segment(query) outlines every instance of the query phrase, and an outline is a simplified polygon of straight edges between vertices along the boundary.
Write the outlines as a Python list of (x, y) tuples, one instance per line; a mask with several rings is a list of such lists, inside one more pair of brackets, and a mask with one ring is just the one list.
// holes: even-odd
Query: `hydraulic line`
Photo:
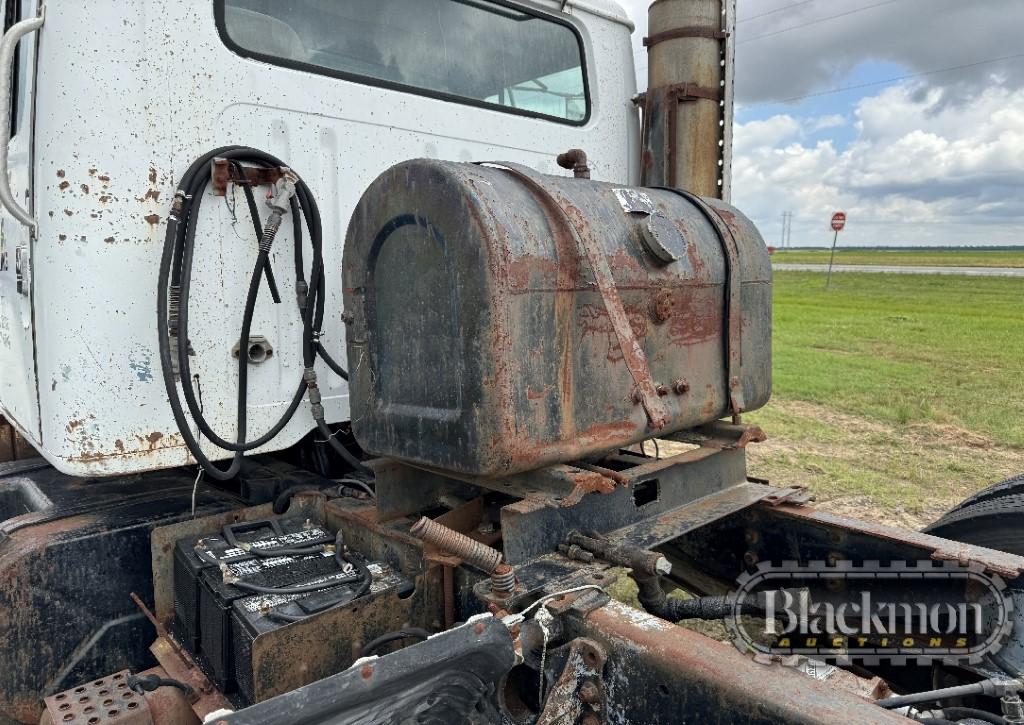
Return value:
[(192, 688), (185, 683), (171, 678), (162, 678), (157, 674), (141, 675), (129, 674), (126, 681), (127, 686), (134, 692), (141, 695), (147, 692), (152, 692), (161, 687), (173, 687), (179, 689), (186, 697), (190, 697), (193, 692)]
[(421, 628), (407, 628), (384, 634), (372, 640), (361, 649), (358, 656), (360, 658), (370, 656), (379, 648), (387, 644), (405, 639), (409, 639), (426, 640), (431, 636), (430, 632)]
[[(339, 566), (344, 567), (345, 562), (349, 564), (355, 569), (356, 573), (353, 577), (331, 582), (331, 587), (336, 583), (347, 583), (353, 581), (360, 581), (359, 585), (346, 599), (336, 602), (322, 612), (350, 603), (365, 595), (370, 590), (372, 583), (372, 574), (360, 555), (347, 549), (342, 544), (340, 530), (336, 541), (335, 556)], [(268, 616), (279, 621), (290, 622), (302, 621), (312, 614), (293, 615), (278, 611), (272, 611)], [(324, 584), (318, 586), (323, 589)]]
[(340, 584), (352, 583), (359, 580), (359, 574), (352, 574), (326, 581), (315, 583), (285, 587), (268, 587), (252, 584), (248, 582), (227, 580), (225, 583), (246, 591), (263, 594), (295, 594), (316, 592)]
[(875, 703), (884, 709), (894, 709), (905, 706), (936, 702), (936, 701), (974, 695), (1001, 696), (1007, 692), (1016, 691), (1022, 688), (1018, 682), (1004, 682), (991, 679), (986, 679), (974, 683), (903, 695), (895, 696), (879, 700)]
[[(239, 341), (238, 384), (235, 442), (227, 441), (216, 433), (205, 418), (193, 385), (188, 338), (189, 304), (196, 231), (203, 194), (212, 177), (212, 161), (216, 158), (227, 159), (243, 179), (242, 162), (267, 168), (287, 168), (280, 160), (259, 150), (238, 146), (226, 146), (212, 151), (196, 160), (181, 179), (169, 217), (159, 277), (158, 320), (161, 366), (171, 408), (183, 440), (196, 461), (211, 478), (222, 481), (233, 479), (240, 469), (242, 455), (269, 442), (288, 424), (308, 391), (317, 428), (328, 430), (313, 368), (318, 356), (337, 374), (347, 380), (347, 372), (325, 352), (318, 339), (324, 316), (325, 280), (322, 251), (322, 225), (318, 208), (308, 186), (289, 170), (277, 185), (278, 197), (270, 201), (271, 213), (263, 226), (251, 186), (241, 181), (259, 248), (245, 301)], [(296, 302), (303, 325), (302, 352), (304, 371), (289, 405), (279, 420), (263, 436), (246, 441), (248, 360), (245, 354), (261, 280), (266, 279), (275, 303), (280, 300), (269, 257), (271, 246), (285, 213), (292, 216), (296, 282)], [(226, 471), (216, 466), (201, 450), (192, 422), (207, 439), (222, 449), (235, 453)], [(373, 475), (349, 450), (332, 436), (327, 442), (353, 469)], [(309, 281), (304, 278), (302, 222), (308, 230), (312, 256)], [(180, 398), (185, 399), (186, 414)], [(180, 377), (181, 397), (177, 390)]]

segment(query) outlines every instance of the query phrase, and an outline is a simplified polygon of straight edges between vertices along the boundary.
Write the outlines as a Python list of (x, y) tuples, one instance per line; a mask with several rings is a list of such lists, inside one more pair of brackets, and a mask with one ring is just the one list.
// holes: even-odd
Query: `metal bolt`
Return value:
[(575, 544), (567, 545), (558, 545), (558, 551), (568, 558), (588, 563), (594, 561), (594, 554)]
[(759, 541), (760, 537), (759, 532), (755, 530), (749, 529), (744, 532), (744, 537), (747, 544), (755, 544)]
[(583, 702), (589, 704), (597, 704), (601, 699), (601, 694), (600, 690), (595, 683), (588, 681), (581, 686), (578, 693), (579, 699)]
[(582, 717), (580, 721), (580, 725), (601, 725), (601, 721), (599, 717), (594, 713), (588, 713)]
[(668, 396), (669, 391), (666, 385), (660, 383), (656, 385), (656, 391), (659, 396)]
[(756, 566), (758, 562), (758, 557), (756, 553), (752, 551), (748, 551), (743, 554), (743, 560), (746, 565), (750, 567)]
[(687, 393), (690, 389), (690, 385), (686, 380), (682, 379), (678, 379), (673, 382), (673, 390), (677, 395), (681, 395)]
[(515, 590), (516, 580), (514, 570), (508, 563), (501, 563), (491, 574), (491, 588), (493, 593), (500, 595), (510, 594)]

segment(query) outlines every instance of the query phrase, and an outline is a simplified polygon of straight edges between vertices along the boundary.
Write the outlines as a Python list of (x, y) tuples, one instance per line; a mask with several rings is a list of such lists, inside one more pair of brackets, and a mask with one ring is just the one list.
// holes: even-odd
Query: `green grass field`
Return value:
[[(908, 266), (976, 266), (999, 267), (1024, 267), (1024, 248), (1015, 251), (955, 250), (919, 250), (909, 251), (885, 250), (843, 249), (840, 245), (836, 251), (835, 264), (862, 264)], [(774, 263), (827, 264), (829, 260), (829, 250), (819, 249), (787, 249), (775, 251), (772, 258)]]
[(777, 272), (775, 276), (774, 335), (774, 397), (768, 407), (745, 418), (764, 427), (771, 440), (750, 449), (752, 474), (770, 478), (774, 483), (810, 485), (827, 507), (868, 518), (917, 526), (926, 523), (969, 493), (1024, 469), (1024, 283), (1021, 279), (843, 273), (827, 291), (821, 273)]
[[(776, 272), (774, 276), (774, 393), (768, 407), (744, 416), (745, 422), (759, 424), (769, 440), (748, 446), (749, 472), (779, 485), (806, 485), (815, 494), (817, 507), (856, 518), (920, 530), (969, 494), (1006, 477), (1024, 472), (1024, 280), (1012, 278), (864, 273), (845, 273), (833, 278), (832, 288), (826, 291), (823, 273)], [(636, 604), (636, 585), (624, 575), (608, 589), (617, 599)], [(694, 628), (724, 641), (728, 635), (720, 623), (700, 623)], [(673, 454), (675, 444), (662, 442), (662, 454)]]

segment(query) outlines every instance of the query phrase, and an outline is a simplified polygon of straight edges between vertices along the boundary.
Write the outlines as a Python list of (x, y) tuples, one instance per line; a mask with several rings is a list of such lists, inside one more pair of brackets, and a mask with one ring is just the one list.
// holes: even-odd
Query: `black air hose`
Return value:
[(134, 692), (141, 695), (147, 692), (152, 692), (161, 687), (173, 687), (178, 689), (187, 697), (191, 697), (193, 691), (191, 687), (187, 684), (171, 678), (162, 678), (158, 675), (154, 674), (145, 675), (141, 676), (129, 673), (125, 684)]
[[(359, 586), (344, 599), (331, 604), (330, 609), (349, 604), (363, 596), (370, 590), (372, 583), (372, 574), (361, 555), (344, 547), (342, 533), (339, 529), (335, 544), (335, 558), (340, 568), (344, 568), (346, 562), (352, 565), (356, 572), (355, 577), (335, 580), (328, 585), (332, 586), (336, 583), (348, 583), (359, 580)], [(293, 615), (278, 611), (272, 611), (268, 616), (273, 619), (289, 623), (301, 621), (307, 618), (310, 614)], [(298, 592), (294, 588), (291, 592)], [(320, 587), (325, 587), (321, 582)]]
[(387, 644), (405, 639), (409, 639), (426, 640), (431, 636), (430, 632), (421, 628), (407, 628), (393, 632), (387, 633), (372, 640), (361, 649), (358, 655), (358, 658), (366, 657), (371, 655), (379, 648)]
[(996, 725), (1007, 725), (1007, 721), (1002, 715), (998, 715), (981, 709), (968, 707), (946, 707), (941, 710), (942, 715), (948, 719), (958, 721), (972, 719)]
[[(294, 182), (294, 192), (285, 203), (273, 204), (265, 227), (262, 223), (251, 186), (241, 182), (259, 248), (245, 301), (239, 344), (237, 418), (237, 437), (233, 443), (220, 437), (209, 424), (198, 401), (191, 374), (188, 336), (189, 306), (196, 228), (204, 192), (211, 180), (213, 159), (224, 158), (240, 171), (242, 162), (271, 169), (286, 166), (278, 159), (259, 150), (238, 146), (225, 146), (198, 158), (181, 178), (169, 216), (158, 282), (158, 332), (163, 378), (174, 417), (183, 440), (196, 461), (211, 478), (222, 481), (233, 479), (240, 469), (242, 455), (269, 442), (289, 423), (308, 391), (317, 428), (328, 431), (313, 368), (318, 356), (336, 373), (347, 380), (347, 372), (324, 351), (318, 339), (324, 316), (325, 280), (322, 251), (322, 225), (318, 207), (307, 185), (297, 176), (286, 177), (282, 190), (288, 192)], [(248, 360), (245, 354), (261, 280), (266, 279), (275, 303), (280, 301), (269, 259), (271, 245), (286, 212), (292, 217), (298, 311), (303, 323), (302, 345), (304, 372), (285, 414), (264, 434), (253, 440), (246, 441)], [(220, 469), (204, 454), (193, 431), (192, 420), (203, 435), (220, 448), (236, 453), (226, 471)], [(373, 475), (351, 452), (332, 436), (326, 437), (329, 444), (354, 470)], [(309, 282), (304, 277), (302, 221), (309, 233), (312, 256)], [(178, 377), (189, 415), (185, 414), (177, 388)]]

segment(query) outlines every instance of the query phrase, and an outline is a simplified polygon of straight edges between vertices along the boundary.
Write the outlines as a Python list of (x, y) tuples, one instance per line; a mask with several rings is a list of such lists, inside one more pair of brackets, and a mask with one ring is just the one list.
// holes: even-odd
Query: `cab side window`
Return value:
[(537, 13), (503, 2), (484, 0), (347, 0), (343, 3), (318, 0), (219, 0), (217, 8), (219, 30), (226, 44), (240, 54), (284, 66), (510, 112), (582, 125), (589, 115), (583, 44), (573, 27), (555, 16)]

